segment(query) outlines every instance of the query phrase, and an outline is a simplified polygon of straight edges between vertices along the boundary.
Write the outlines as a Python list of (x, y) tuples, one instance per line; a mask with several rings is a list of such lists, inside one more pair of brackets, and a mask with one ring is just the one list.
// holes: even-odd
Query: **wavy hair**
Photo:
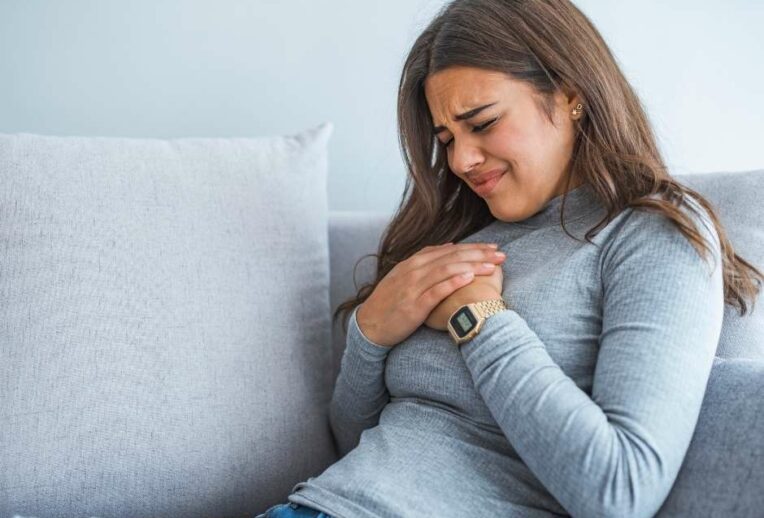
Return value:
[(591, 185), (608, 214), (585, 234), (587, 241), (625, 207), (665, 214), (679, 229), (704, 258), (711, 248), (682, 208), (691, 206), (684, 197), (692, 197), (707, 211), (720, 239), (725, 301), (746, 314), (748, 302), (754, 304), (764, 279), (762, 272), (736, 254), (712, 206), (697, 192), (681, 184), (669, 174), (657, 146), (646, 112), (599, 32), (590, 21), (570, 0), (455, 0), (444, 6), (418, 37), (405, 60), (399, 85), (397, 107), (399, 143), (407, 169), (406, 185), (398, 208), (384, 231), (378, 248), (376, 278), (358, 289), (355, 296), (339, 305), (333, 316), (334, 321), (344, 311), (343, 326), (346, 331), (350, 312), (365, 300), (389, 271), (425, 246), (459, 241), (495, 221), (486, 203), (449, 170), (446, 153), (432, 133), (431, 116), (423, 89), (426, 77), (454, 65), (501, 72), (530, 85), (540, 94), (538, 107), (552, 122), (553, 94), (565, 88), (577, 92), (585, 107), (584, 116), (575, 121), (577, 133), (566, 181), (579, 177)]

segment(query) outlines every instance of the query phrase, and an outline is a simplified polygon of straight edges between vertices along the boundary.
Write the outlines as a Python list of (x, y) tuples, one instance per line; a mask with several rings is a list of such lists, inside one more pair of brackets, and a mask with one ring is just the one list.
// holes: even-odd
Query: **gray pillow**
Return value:
[(315, 475), (334, 459), (327, 414), (331, 385), (326, 175), (330, 122), (292, 136), (220, 139), (190, 138), (169, 140), (113, 138), (53, 137), (28, 134), (0, 134), (0, 446), (0, 516), (210, 516), (254, 514), (274, 494), (287, 494), (295, 481)]
[[(721, 222), (737, 254), (764, 273), (764, 205), (761, 201), (761, 197), (764, 192), (764, 169), (744, 172), (720, 172), (708, 174), (686, 175), (678, 175), (677, 179), (701, 194), (716, 208)], [(764, 360), (764, 288), (757, 298), (754, 310), (741, 317), (736, 309), (729, 304), (725, 305), (723, 325), (716, 355), (723, 358), (743, 358)]]
[(764, 362), (755, 360), (715, 358), (695, 431), (679, 473), (670, 493), (656, 516), (660, 518), (681, 517), (719, 517), (752, 518), (761, 517), (764, 504), (764, 423)]

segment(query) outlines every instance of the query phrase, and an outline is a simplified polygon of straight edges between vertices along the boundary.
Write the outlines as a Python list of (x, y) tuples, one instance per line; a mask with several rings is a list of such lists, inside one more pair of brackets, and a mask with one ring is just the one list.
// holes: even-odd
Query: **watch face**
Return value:
[(469, 307), (464, 307), (452, 316), (450, 322), (456, 333), (459, 338), (466, 336), (468, 332), (474, 328), (477, 322)]

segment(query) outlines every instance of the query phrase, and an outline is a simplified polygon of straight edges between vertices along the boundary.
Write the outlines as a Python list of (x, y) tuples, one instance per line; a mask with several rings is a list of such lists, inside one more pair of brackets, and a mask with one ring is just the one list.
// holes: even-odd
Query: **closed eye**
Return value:
[[(473, 127), (472, 132), (478, 133), (483, 131), (489, 127), (498, 120), (498, 117), (490, 120), (480, 125)], [(441, 144), (447, 148), (452, 144), (454, 139), (452, 138), (447, 142)]]

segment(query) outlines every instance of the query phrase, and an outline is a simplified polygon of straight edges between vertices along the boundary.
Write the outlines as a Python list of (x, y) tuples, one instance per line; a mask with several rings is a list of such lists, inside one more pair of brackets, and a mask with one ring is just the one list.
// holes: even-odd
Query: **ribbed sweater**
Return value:
[(672, 222), (662, 214), (631, 208), (623, 209), (587, 243), (582, 237), (606, 214), (588, 183), (565, 194), (565, 227), (577, 240), (565, 233), (560, 223), (563, 195), (553, 198), (537, 213), (519, 222), (495, 221), (460, 242), (497, 242), (508, 257), (502, 265), (504, 280), (502, 296), (511, 307), (488, 318), (478, 336), (458, 348), (447, 333), (422, 326), (392, 349), (371, 342), (359, 329), (354, 309), (349, 322), (346, 346), (329, 409), (330, 422), (341, 458), (318, 475), (295, 485), (288, 499), (340, 518), (501, 516), (650, 517), (658, 511), (673, 486), (694, 432), (721, 330), (724, 302), (719, 238), (704, 209), (699, 217), (685, 207), (713, 248), (705, 260)]

